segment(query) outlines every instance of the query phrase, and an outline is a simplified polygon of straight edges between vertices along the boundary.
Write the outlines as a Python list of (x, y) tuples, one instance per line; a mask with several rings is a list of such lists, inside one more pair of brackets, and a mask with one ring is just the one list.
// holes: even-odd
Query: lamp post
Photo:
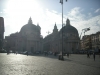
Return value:
[[(84, 35), (83, 35), (85, 38), (85, 32), (89, 31), (90, 30), (90, 26), (89, 28), (86, 28), (82, 29), (82, 31), (80, 35), (80, 40), (81, 38), (82, 33), (84, 30)], [(84, 37), (83, 39), (83, 48), (84, 46)]]
[[(63, 53), (63, 0), (60, 0), (60, 2), (62, 6), (62, 55), (61, 60), (64, 60)], [(67, 0), (66, 1), (67, 3)]]
[[(90, 30), (90, 26), (89, 28), (86, 28), (82, 29), (82, 31), (79, 37), (80, 41), (81, 40), (81, 36), (83, 31), (84, 31), (84, 35), (85, 37), (85, 32), (89, 31)], [(78, 42), (77, 49), (79, 48), (79, 44)], [(84, 46), (84, 38), (83, 40), (83, 48)]]
[[(84, 40), (85, 42), (85, 32), (89, 31), (90, 30), (90, 26), (89, 28), (82, 29), (84, 32), (83, 44), (83, 48), (84, 46), (85, 47)], [(85, 49), (85, 48), (84, 48), (84, 49)]]

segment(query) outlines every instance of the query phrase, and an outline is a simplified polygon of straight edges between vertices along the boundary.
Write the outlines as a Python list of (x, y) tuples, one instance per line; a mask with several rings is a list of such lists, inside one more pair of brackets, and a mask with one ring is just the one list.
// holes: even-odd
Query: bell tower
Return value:
[(57, 33), (58, 31), (56, 24), (56, 22), (53, 30), (53, 33)]

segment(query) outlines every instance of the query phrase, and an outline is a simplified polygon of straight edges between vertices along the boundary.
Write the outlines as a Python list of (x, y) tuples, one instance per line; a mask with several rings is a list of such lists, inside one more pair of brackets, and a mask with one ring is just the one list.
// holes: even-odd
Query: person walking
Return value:
[(94, 62), (95, 60), (95, 51), (93, 54)]
[(90, 58), (89, 52), (87, 52), (87, 58)]
[(17, 52), (16, 50), (16, 54), (17, 56)]
[(7, 50), (7, 56), (9, 54), (9, 50)]
[(67, 57), (69, 58), (69, 53), (67, 53)]
[(27, 57), (28, 55), (28, 50), (27, 52)]

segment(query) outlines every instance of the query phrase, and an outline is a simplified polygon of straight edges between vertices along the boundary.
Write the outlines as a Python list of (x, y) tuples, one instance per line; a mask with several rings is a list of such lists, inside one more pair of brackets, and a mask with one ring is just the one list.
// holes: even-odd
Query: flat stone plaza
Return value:
[(60, 60), (58, 60), (58, 56), (48, 55), (49, 56), (40, 55), (30, 56), (18, 54), (17, 55), (15, 54), (11, 54), (7, 55), (6, 53), (0, 53), (0, 75), (100, 75), (100, 56), (98, 55), (96, 55), (96, 58), (94, 62), (93, 55), (90, 56), (90, 58), (87, 58), (87, 55), (71, 54), (69, 57), (69, 58), (66, 56), (64, 56), (65, 61), (64, 59), (64, 61)]

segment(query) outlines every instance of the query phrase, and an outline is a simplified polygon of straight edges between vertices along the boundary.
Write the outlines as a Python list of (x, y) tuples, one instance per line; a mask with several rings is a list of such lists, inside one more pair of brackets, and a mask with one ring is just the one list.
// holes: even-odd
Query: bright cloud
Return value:
[[(93, 18), (91, 13), (87, 13), (89, 14), (87, 15), (81, 13), (82, 11), (83, 10), (78, 7), (77, 7), (75, 8), (74, 8), (67, 14), (70, 19), (71, 17), (72, 22), (71, 20), (72, 25), (78, 29), (79, 33), (81, 33), (82, 29), (90, 27), (91, 30), (87, 32), (86, 33), (86, 34), (90, 34), (95, 33), (98, 31), (100, 31), (100, 15), (94, 17)], [(88, 18), (87, 19), (87, 17), (88, 17)]]
[(84, 11), (79, 7), (74, 7), (76, 8), (71, 9), (70, 13), (69, 11), (67, 15), (69, 16), (67, 17), (70, 17), (71, 20), (80, 21), (84, 20), (85, 19), (85, 15), (80, 12)]

